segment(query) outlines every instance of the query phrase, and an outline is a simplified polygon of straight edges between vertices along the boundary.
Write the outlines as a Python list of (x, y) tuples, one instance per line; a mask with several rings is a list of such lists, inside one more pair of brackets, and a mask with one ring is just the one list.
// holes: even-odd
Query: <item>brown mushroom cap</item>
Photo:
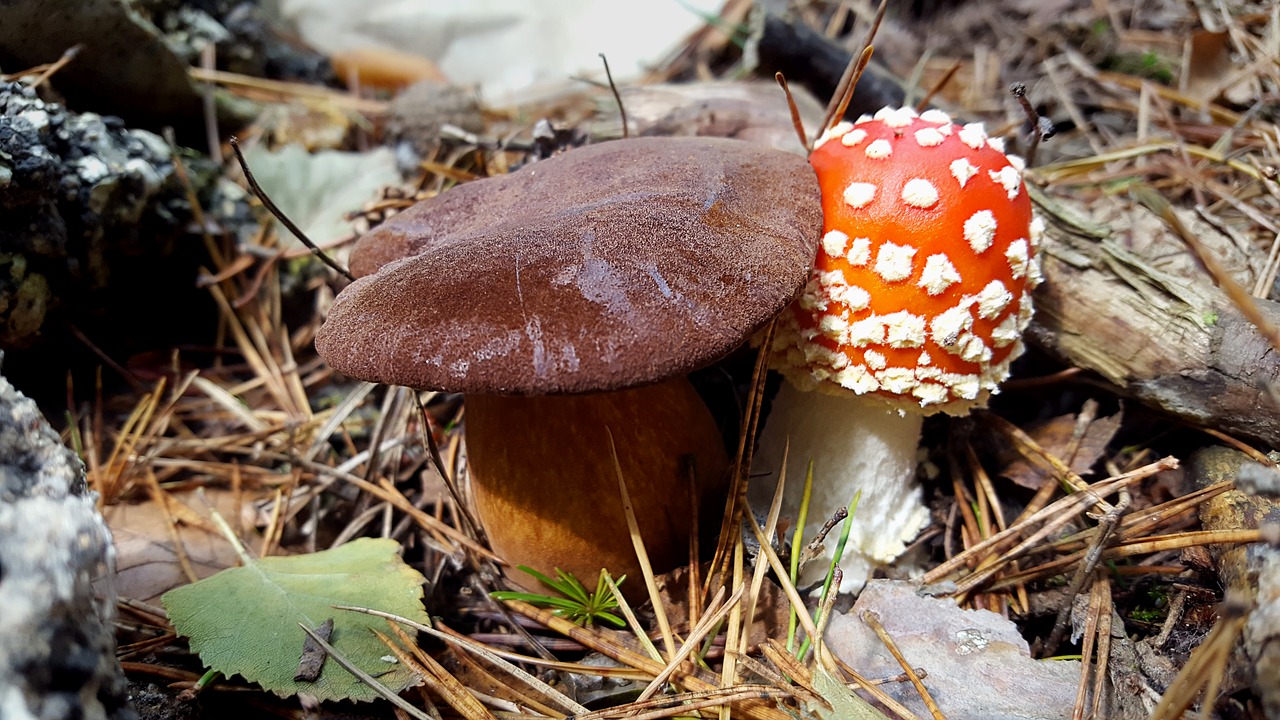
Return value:
[(792, 299), (807, 278), (823, 224), (816, 175), (801, 156), (743, 142), (714, 138), (635, 138), (587, 146), (508, 174), (462, 185), (404, 211), (360, 240), (351, 267), (363, 276), (340, 293), (315, 343), (320, 353), (337, 371), (370, 381), (470, 393), (527, 394), (595, 392), (654, 382), (706, 365), (727, 354)]

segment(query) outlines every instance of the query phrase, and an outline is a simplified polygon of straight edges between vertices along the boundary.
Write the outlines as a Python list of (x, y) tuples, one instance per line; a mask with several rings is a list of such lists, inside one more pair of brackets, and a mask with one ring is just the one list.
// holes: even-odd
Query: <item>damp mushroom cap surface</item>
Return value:
[(336, 370), (362, 379), (426, 389), (517, 395), (594, 392), (651, 383), (705, 366), (730, 352), (792, 300), (809, 274), (822, 224), (817, 181), (802, 157), (745, 142), (714, 138), (640, 138), (599, 143), (530, 165), (514, 173), (464, 184), (400, 213), (358, 241), (350, 266), (360, 278), (340, 294), (316, 340), (319, 351)]

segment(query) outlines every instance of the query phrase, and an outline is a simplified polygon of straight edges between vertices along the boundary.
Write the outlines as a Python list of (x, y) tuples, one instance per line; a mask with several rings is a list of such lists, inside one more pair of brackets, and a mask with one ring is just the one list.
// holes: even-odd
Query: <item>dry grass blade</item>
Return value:
[[(123, 424), (105, 464), (99, 465), (96, 461), (97, 453), (89, 453), (88, 483), (91, 489), (98, 493), (100, 505), (112, 500), (127, 489), (126, 473), (130, 468), (130, 459), (136, 457), (138, 449), (150, 435), (151, 420), (163, 391), (165, 380), (161, 378), (152, 392), (144, 394)], [(86, 439), (92, 437), (91, 433), (85, 432)]]
[(629, 603), (620, 591), (619, 587), (607, 570), (602, 568), (601, 573), (613, 597), (618, 605), (618, 609), (623, 615), (639, 644), (651, 658), (658, 662), (664, 662), (661, 654), (645, 632)]
[(211, 283), (209, 290), (220, 310), (224, 321), (231, 333), (242, 356), (265, 385), (278, 407), (285, 411), (290, 418), (300, 420), (308, 419), (310, 415), (309, 403), (299, 407), (296, 398), (286, 382), (280, 366), (266, 346), (265, 338), (256, 319), (242, 316), (233, 309), (219, 285)]
[(1110, 163), (1152, 155), (1176, 152), (1182, 152), (1192, 157), (1224, 165), (1254, 180), (1262, 180), (1265, 176), (1256, 167), (1203, 146), (1166, 141), (1139, 144), (1129, 147), (1103, 152), (1084, 158), (1064, 161), (1038, 167), (1030, 171), (1034, 177), (1048, 184), (1059, 184), (1100, 169)]
[(653, 679), (637, 698), (641, 701), (648, 699), (658, 692), (676, 670), (698, 647), (701, 642), (723, 619), (730, 609), (736, 607), (741, 599), (746, 586), (741, 586), (726, 603), (722, 605), (724, 588), (721, 588), (713, 599), (710, 607), (697, 626), (693, 628), (681, 647), (668, 662), (666, 668)]
[(1252, 295), (1235, 281), (1218, 260), (1188, 228), (1174, 212), (1168, 201), (1150, 188), (1145, 186), (1136, 186), (1131, 190), (1137, 200), (1162, 219), (1192, 251), (1200, 262), (1243, 315), (1271, 345), (1273, 349), (1280, 351), (1280, 328), (1265, 317)]
[[(655, 677), (665, 669), (664, 664), (654, 661), (636, 650), (618, 643), (603, 631), (583, 628), (555, 615), (549, 610), (544, 610), (517, 600), (503, 600), (505, 604), (520, 614), (572, 639), (586, 647), (622, 664), (648, 673), (651, 677)], [(790, 715), (768, 703), (761, 702), (764, 696), (751, 695), (745, 698), (738, 698), (739, 704), (734, 706), (734, 716), (759, 720), (793, 720)], [(709, 676), (694, 669), (688, 670), (681, 668), (672, 673), (671, 682), (698, 693), (718, 692), (722, 690)]]
[(801, 671), (799, 675), (792, 673), (785, 675), (774, 667), (783, 667), (775, 663), (772, 667), (750, 656), (744, 655), (739, 658), (739, 663), (746, 671), (766, 680), (770, 685), (784, 691), (789, 695), (805, 703), (823, 702), (819, 696), (810, 689), (788, 681), (787, 677), (805, 677), (808, 673), (807, 668), (799, 664), (792, 655), (771, 639), (761, 645), (761, 653), (770, 660), (776, 657), (799, 666)]
[(242, 401), (235, 397), (225, 389), (206, 378), (197, 376), (192, 380), (195, 388), (206, 395), (212, 402), (235, 418), (251, 432), (266, 432), (273, 426), (260, 418)]
[(791, 603), (797, 610), (797, 616), (809, 638), (813, 638), (815, 643), (820, 636), (816, 627), (806, 608), (805, 603), (792, 583), (790, 583), (787, 570), (773, 549), (763, 531), (751, 513), (745, 515), (760, 546), (760, 552), (765, 557)]
[(700, 692), (681, 693), (643, 701), (639, 701), (574, 717), (574, 720), (604, 720), (610, 718), (625, 718), (629, 720), (655, 720), (659, 718), (680, 716), (687, 717), (699, 711), (720, 707), (727, 708), (731, 703), (744, 700), (760, 700), (789, 697), (788, 693), (784, 690), (764, 685), (740, 685), (732, 687)]
[(77, 57), (84, 46), (76, 45), (69, 48), (54, 62), (41, 64), (12, 74), (6, 74), (0, 73), (0, 82), (6, 82), (25, 81), (31, 88), (37, 88), (46, 82), (56, 73)]
[(165, 520), (166, 531), (182, 572), (188, 582), (195, 582), (200, 579), (191, 564), (186, 548), (178, 532), (178, 523), (171, 511), (167, 496), (161, 488), (154, 473), (148, 468), (145, 472), (147, 490), (152, 502), (160, 508)]
[(403, 632), (397, 624), (389, 620), (388, 624), (398, 641), (393, 641), (388, 635), (374, 630), (375, 634), (395, 655), (403, 663), (418, 670), (420, 674), (429, 687), (451, 707), (458, 712), (467, 720), (498, 720), (470, 691), (436, 660), (425, 652)]
[[(1140, 538), (1121, 542), (1103, 551), (1099, 560), (1108, 561), (1141, 555), (1171, 551), (1214, 544), (1248, 544), (1262, 540), (1262, 532), (1258, 530), (1236, 530), (1232, 531), (1206, 531), (1179, 533), (1170, 535)], [(997, 590), (1036, 580), (1042, 580), (1062, 574), (1086, 557), (1088, 550), (1081, 550), (1070, 554), (1009, 575), (991, 584), (991, 588)]]
[[(1092, 585), (1081, 653), (1081, 672), (1073, 714), (1073, 720), (1084, 720), (1089, 697), (1092, 689), (1092, 705), (1087, 717), (1099, 718), (1110, 653), (1111, 616), (1114, 611), (1112, 601), (1110, 580), (1102, 576)], [(1092, 688), (1089, 681), (1092, 676)]]
[(272, 101), (301, 101), (372, 114), (386, 113), (387, 103), (363, 98), (352, 94), (331, 90), (317, 85), (273, 80), (224, 71), (190, 67), (188, 71), (193, 80), (214, 83), (233, 90), (247, 97)]
[(650, 560), (647, 554), (619, 460), (612, 432), (606, 429), (609, 446), (628, 529), (655, 614), (668, 659), (676, 654), (674, 635), (667, 617)]
[[(452, 509), (457, 512), (463, 523), (463, 530), (472, 538), (482, 538), (482, 530), (456, 480), (456, 474), (449, 470), (435, 438), (431, 419), (420, 394), (415, 392), (413, 398), (422, 430), (421, 434), (433, 466), (444, 482), (453, 503)], [(455, 435), (454, 440), (460, 439)]]
[(1132, 500), (1131, 494), (1126, 490), (1120, 492), (1120, 501), (1100, 519), (1097, 526), (1098, 532), (1094, 534), (1090, 544), (1080, 562), (1063, 598), (1059, 612), (1045, 646), (1044, 655), (1055, 655), (1058, 646), (1068, 631), (1070, 610), (1076, 597), (1093, 578), (1094, 571), (1106, 547), (1110, 543), (1119, 518), (1130, 505)]
[(332, 475), (351, 484), (381, 500), (386, 501), (412, 518), (425, 530), (442, 539), (446, 538), (456, 544), (480, 556), (495, 561), (499, 560), (492, 552), (445, 522), (418, 508), (393, 485), (384, 479), (377, 483), (371, 483), (357, 476), (326, 466), (315, 463), (299, 463), (308, 469), (318, 473)]
[(761, 647), (761, 651), (765, 658), (774, 664), (782, 673), (811, 697), (821, 698), (812, 684), (811, 672), (808, 667), (795, 657), (794, 653), (786, 649), (773, 638), (768, 638)]
[(873, 50), (873, 42), (882, 22), (888, 7), (888, 0), (881, 0), (859, 51), (854, 53), (831, 98), (822, 124), (818, 130), (817, 137), (821, 136), (839, 121), (847, 109), (859, 80), (870, 61)]
[[(1001, 553), (997, 562), (990, 563), (959, 581), (957, 593), (966, 593), (991, 578), (1006, 564), (1028, 553), (1041, 542), (1090, 507), (1110, 496), (1157, 473), (1179, 467), (1177, 458), (1167, 457), (1130, 472), (1102, 480), (1055, 502), (1035, 514), (979, 543), (928, 572), (922, 578), (923, 584), (933, 584), (952, 576), (966, 566), (979, 565), (988, 557)], [(1028, 532), (1026, 538), (1019, 543), (1017, 539)], [(1037, 530), (1030, 529), (1041, 523), (1045, 523)]]
[[(745, 610), (741, 613), (744, 620), (736, 633), (732, 624), (726, 636), (726, 656), (722, 673), (722, 682), (727, 686), (735, 684), (737, 680), (737, 663), (740, 657), (746, 657), (750, 642), (750, 633), (768, 564), (757, 556)], [(789, 444), (784, 444), (778, 480), (768, 514), (764, 531), (766, 536), (774, 537), (786, 482), (786, 470), (789, 453)], [(730, 644), (731, 638), (738, 638), (736, 646)]]
[(331, 645), (303, 623), (299, 623), (299, 627), (320, 647), (328, 654), (329, 658), (352, 674), (397, 708), (420, 720), (431, 720), (431, 718), (395, 693), (392, 692), (370, 675), (354, 665), (342, 655)]
[(362, 406), (369, 395), (378, 385), (371, 383), (359, 383), (328, 415), (327, 419), (318, 430), (312, 443), (302, 455), (303, 459), (314, 460), (328, 444), (330, 439), (346, 420)]
[[(988, 413), (985, 418), (989, 423), (1008, 436), (1026, 459), (1040, 466), (1061, 483), (1076, 491), (1083, 490), (1090, 486), (1064, 462), (1046, 450), (1024, 431), (1003, 418)], [(1112, 508), (1111, 503), (1099, 499), (1098, 512), (1110, 512)]]
[(783, 73), (777, 72), (774, 77), (786, 96), (792, 123), (802, 148), (810, 148), (810, 142), (804, 127), (798, 106)]
[(777, 323), (776, 318), (769, 322), (760, 334), (760, 344), (754, 363), (747, 402), (747, 411), (743, 416), (739, 429), (738, 446), (735, 452), (727, 503), (721, 521), (716, 549), (701, 591), (702, 597), (708, 596), (713, 582), (721, 578), (733, 557), (741, 557), (742, 549), (741, 517), (746, 501), (747, 479), (763, 404), (768, 367), (768, 350), (772, 345)]
[[(589, 710), (559, 691), (505, 659), (504, 655), (514, 657), (520, 661), (547, 666), (571, 666), (571, 664), (550, 663), (540, 659), (499, 652), (447, 629), (442, 630), (393, 614), (367, 608), (348, 606), (335, 606), (335, 609), (357, 612), (381, 617), (423, 633), (430, 635), (456, 648), (461, 649), (486, 661), (508, 673), (517, 680), (542, 693), (553, 703), (559, 705), (566, 711), (573, 714), (583, 714)], [(566, 667), (567, 671), (575, 671), (570, 667)], [(590, 668), (593, 672), (599, 668)]]

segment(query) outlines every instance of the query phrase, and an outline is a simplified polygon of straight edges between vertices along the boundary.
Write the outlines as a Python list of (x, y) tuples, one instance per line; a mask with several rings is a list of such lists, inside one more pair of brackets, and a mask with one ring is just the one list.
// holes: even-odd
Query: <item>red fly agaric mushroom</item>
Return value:
[[(1023, 349), (1019, 337), (1033, 312), (1029, 291), (1041, 280), (1035, 256), (1040, 228), (1022, 180), (1022, 160), (1004, 154), (1001, 140), (988, 137), (980, 124), (957, 125), (942, 111), (880, 110), (875, 116), (838, 124), (821, 137), (810, 156), (823, 194), (824, 236), (805, 291), (780, 317), (771, 360), (788, 381), (778, 392), (762, 435), (757, 459), (771, 469), (780, 465), (784, 441), (790, 441), (784, 512), (796, 517), (808, 461), (813, 460), (814, 486), (805, 535), (807, 542), (836, 510), (862, 491), (842, 564), (846, 590), (859, 588), (872, 566), (895, 558), (929, 520), (914, 478), (922, 415), (941, 411), (958, 415), (986, 402)], [(811, 562), (804, 579), (811, 582), (826, 574), (834, 541), (818, 562)], [(752, 500), (758, 507), (772, 491), (766, 482), (752, 486)]]
[[(818, 185), (810, 167), (797, 155), (739, 141), (711, 138), (635, 138), (583, 147), (505, 175), (464, 184), (404, 211), (361, 239), (350, 262), (359, 278), (340, 293), (315, 341), (318, 351), (336, 370), (364, 380), (464, 393), (471, 497), (494, 551), (512, 565), (525, 564), (550, 575), (559, 567), (589, 582), (603, 566), (615, 575), (638, 573), (610, 449), (612, 439), (650, 558), (659, 573), (688, 558), (691, 492), (703, 509), (722, 503), (725, 454), (717, 426), (684, 375), (730, 353), (794, 298), (806, 280), (822, 229)], [(690, 488), (691, 469), (700, 487)]]

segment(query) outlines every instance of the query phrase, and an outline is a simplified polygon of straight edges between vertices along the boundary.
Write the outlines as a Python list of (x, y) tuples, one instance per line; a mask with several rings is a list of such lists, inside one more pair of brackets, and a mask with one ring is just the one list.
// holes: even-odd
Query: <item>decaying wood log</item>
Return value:
[[(1159, 270), (1127, 247), (1124, 228), (1100, 227), (1084, 219), (1088, 214), (1078, 204), (1037, 194), (1037, 207), (1049, 226), (1041, 256), (1047, 281), (1035, 292), (1036, 314), (1029, 332), (1032, 342), (1068, 364), (1096, 372), (1127, 395), (1190, 422), (1280, 447), (1280, 405), (1270, 390), (1280, 376), (1280, 357), (1230, 300), (1207, 279), (1202, 283)], [(1272, 322), (1280, 323), (1280, 304), (1258, 299), (1261, 312)]]

